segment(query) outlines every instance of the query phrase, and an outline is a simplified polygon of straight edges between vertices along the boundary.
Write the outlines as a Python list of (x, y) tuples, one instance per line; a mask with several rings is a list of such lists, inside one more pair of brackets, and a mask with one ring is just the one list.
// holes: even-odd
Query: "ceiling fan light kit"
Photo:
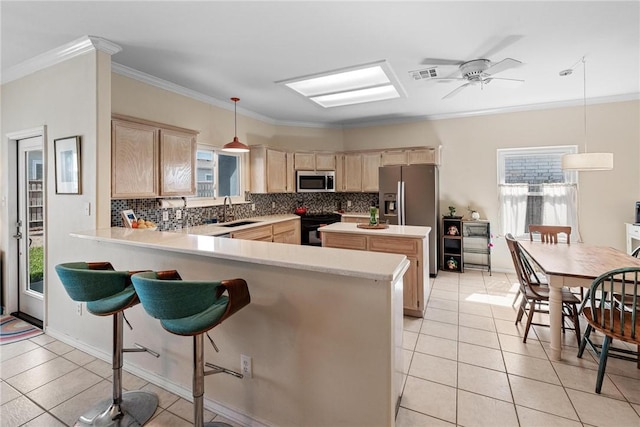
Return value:
[(581, 62), (583, 65), (583, 112), (584, 134), (584, 144), (585, 148), (583, 153), (570, 154), (566, 154), (562, 157), (561, 166), (563, 170), (576, 171), (601, 171), (613, 169), (613, 153), (589, 153), (587, 149), (587, 119), (586, 96), (586, 61), (584, 56), (575, 64), (569, 69), (562, 70), (558, 74), (563, 77), (571, 75), (576, 65)]
[(237, 103), (240, 99), (236, 97), (230, 98), (234, 103), (234, 137), (232, 141), (228, 143), (223, 146), (222, 150), (228, 152), (233, 152), (238, 153), (249, 152), (250, 150), (248, 146), (240, 141), (237, 136)]

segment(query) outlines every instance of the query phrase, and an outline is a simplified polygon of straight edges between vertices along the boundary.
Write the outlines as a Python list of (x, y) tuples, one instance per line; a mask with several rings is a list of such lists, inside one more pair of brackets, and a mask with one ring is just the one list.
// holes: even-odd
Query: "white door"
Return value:
[(43, 139), (41, 135), (33, 138), (22, 139), (18, 141), (18, 219), (19, 231), (16, 236), (18, 240), (18, 311), (39, 321), (43, 320), (44, 292), (44, 273), (45, 205), (45, 168), (43, 150)]

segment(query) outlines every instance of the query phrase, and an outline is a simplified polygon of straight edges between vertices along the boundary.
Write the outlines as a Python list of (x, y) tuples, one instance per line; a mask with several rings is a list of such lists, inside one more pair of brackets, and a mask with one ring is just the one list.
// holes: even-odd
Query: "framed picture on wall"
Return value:
[(81, 194), (81, 168), (80, 145), (80, 136), (74, 136), (72, 137), (62, 138), (54, 140), (55, 164), (56, 186), (56, 194)]

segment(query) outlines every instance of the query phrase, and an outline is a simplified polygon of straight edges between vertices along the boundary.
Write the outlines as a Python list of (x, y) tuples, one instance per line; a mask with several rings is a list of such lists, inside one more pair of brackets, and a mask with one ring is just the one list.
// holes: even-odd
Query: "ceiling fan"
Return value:
[(465, 83), (445, 95), (442, 99), (451, 98), (465, 88), (476, 85), (480, 85), (481, 87), (492, 82), (499, 82), (511, 86), (522, 84), (524, 80), (518, 79), (495, 77), (496, 74), (518, 66), (523, 62), (510, 58), (506, 58), (498, 62), (493, 62), (486, 58), (505, 48), (507, 46), (519, 40), (523, 36), (517, 35), (510, 35), (500, 41), (477, 59), (467, 60), (451, 60), (445, 59), (427, 58), (422, 61), (422, 64), (434, 66), (458, 66), (457, 70), (445, 77), (435, 77), (430, 79), (443, 82), (452, 81), (461, 81)]
[(476, 59), (468, 61), (430, 60), (425, 60), (431, 65), (458, 65), (458, 70), (447, 77), (435, 78), (431, 80), (440, 81), (461, 81), (466, 82), (452, 91), (445, 95), (442, 99), (450, 98), (469, 86), (479, 85), (482, 87), (494, 81), (498, 81), (512, 85), (517, 85), (525, 81), (524, 80), (507, 78), (495, 77), (495, 74), (519, 66), (523, 62), (510, 58), (506, 58), (499, 62), (494, 63), (487, 59)]

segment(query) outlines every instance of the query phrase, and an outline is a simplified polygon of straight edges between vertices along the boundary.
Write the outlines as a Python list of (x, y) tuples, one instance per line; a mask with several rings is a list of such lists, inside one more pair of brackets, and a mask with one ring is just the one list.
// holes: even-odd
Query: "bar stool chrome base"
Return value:
[(158, 399), (156, 395), (151, 393), (139, 391), (132, 391), (122, 393), (122, 401), (119, 405), (115, 404), (111, 398), (101, 401), (95, 405), (84, 414), (76, 421), (75, 426), (79, 427), (90, 426), (100, 427), (113, 426), (121, 427), (136, 426), (143, 426), (153, 415), (158, 405)]

